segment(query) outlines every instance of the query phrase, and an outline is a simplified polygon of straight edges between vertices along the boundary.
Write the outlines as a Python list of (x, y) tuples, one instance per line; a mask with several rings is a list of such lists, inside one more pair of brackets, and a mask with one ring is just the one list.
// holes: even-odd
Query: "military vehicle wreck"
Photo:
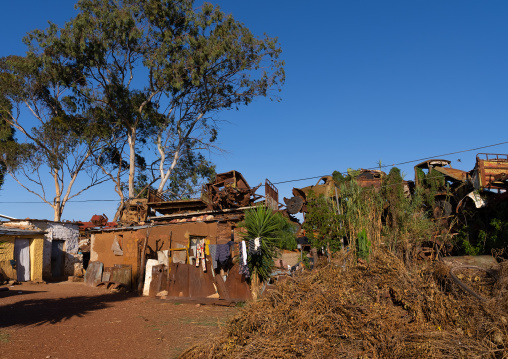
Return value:
[(261, 183), (255, 187), (250, 187), (247, 181), (240, 172), (234, 170), (228, 172), (217, 174), (215, 180), (202, 186), (201, 194), (200, 198), (177, 200), (171, 200), (159, 194), (152, 190), (148, 190), (147, 198), (135, 199), (128, 201), (121, 212), (119, 222), (124, 225), (142, 224), (149, 220), (181, 215), (186, 215), (193, 212), (197, 215), (214, 212), (231, 211), (251, 206), (262, 201), (275, 210), (278, 210), (280, 206), (278, 202), (278, 191), (267, 179), (265, 182), (265, 197), (255, 193), (262, 184)]
[[(288, 214), (295, 214), (300, 212), (305, 213), (307, 209), (306, 205), (308, 196), (312, 191), (316, 197), (322, 195), (329, 198), (333, 198), (337, 199), (340, 191), (340, 185), (334, 180), (333, 176), (322, 176), (315, 185), (302, 188), (293, 188), (292, 192), (293, 197), (283, 199), (286, 205)], [(378, 190), (381, 188), (383, 179), (386, 175), (386, 173), (379, 170), (359, 169), (352, 174), (360, 187), (373, 187)]]

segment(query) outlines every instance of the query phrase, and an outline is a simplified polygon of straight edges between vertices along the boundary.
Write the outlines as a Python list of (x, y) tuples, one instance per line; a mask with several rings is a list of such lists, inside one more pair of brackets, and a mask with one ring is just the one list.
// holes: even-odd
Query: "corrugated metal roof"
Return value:
[(2, 226), (0, 226), (0, 235), (16, 236), (25, 235), (43, 234), (47, 233), (46, 231), (38, 230), (33, 230), (14, 228), (10, 228)]

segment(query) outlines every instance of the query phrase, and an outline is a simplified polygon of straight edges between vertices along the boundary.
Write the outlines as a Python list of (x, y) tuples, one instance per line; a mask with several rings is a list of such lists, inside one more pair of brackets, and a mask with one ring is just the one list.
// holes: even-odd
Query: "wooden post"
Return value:
[(169, 286), (170, 276), (172, 257), (172, 253), (171, 249), (172, 243), (172, 231), (170, 231), (169, 246), (168, 255), (168, 259), (167, 278), (167, 286), (166, 291), (167, 289), (169, 293)]

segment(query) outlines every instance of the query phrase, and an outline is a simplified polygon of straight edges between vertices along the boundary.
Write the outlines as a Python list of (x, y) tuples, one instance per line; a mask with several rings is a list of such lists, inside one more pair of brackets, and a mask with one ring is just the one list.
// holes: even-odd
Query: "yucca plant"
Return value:
[(280, 214), (264, 206), (257, 206), (246, 211), (244, 220), (239, 226), (245, 228), (247, 232), (243, 234), (243, 239), (247, 241), (260, 237), (260, 250), (258, 254), (249, 255), (247, 263), (251, 274), (251, 280), (257, 281), (258, 279), (262, 282), (267, 281), (271, 274), (274, 264), (273, 258), (279, 254), (279, 249), (292, 249), (296, 248), (296, 241), (295, 230), (289, 221)]

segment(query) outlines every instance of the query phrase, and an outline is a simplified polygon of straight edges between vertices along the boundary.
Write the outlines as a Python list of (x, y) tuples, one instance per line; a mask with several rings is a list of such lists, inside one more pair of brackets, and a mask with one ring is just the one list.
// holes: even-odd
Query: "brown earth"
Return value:
[(189, 346), (194, 345), (219, 329), (228, 318), (237, 312), (236, 308), (223, 307), (207, 305), (183, 304), (161, 300), (157, 298), (138, 297), (123, 293), (111, 293), (104, 289), (88, 287), (82, 283), (68, 282), (37, 284), (26, 283), (10, 287), (8, 291), (0, 291), (0, 358), (175, 358)]

